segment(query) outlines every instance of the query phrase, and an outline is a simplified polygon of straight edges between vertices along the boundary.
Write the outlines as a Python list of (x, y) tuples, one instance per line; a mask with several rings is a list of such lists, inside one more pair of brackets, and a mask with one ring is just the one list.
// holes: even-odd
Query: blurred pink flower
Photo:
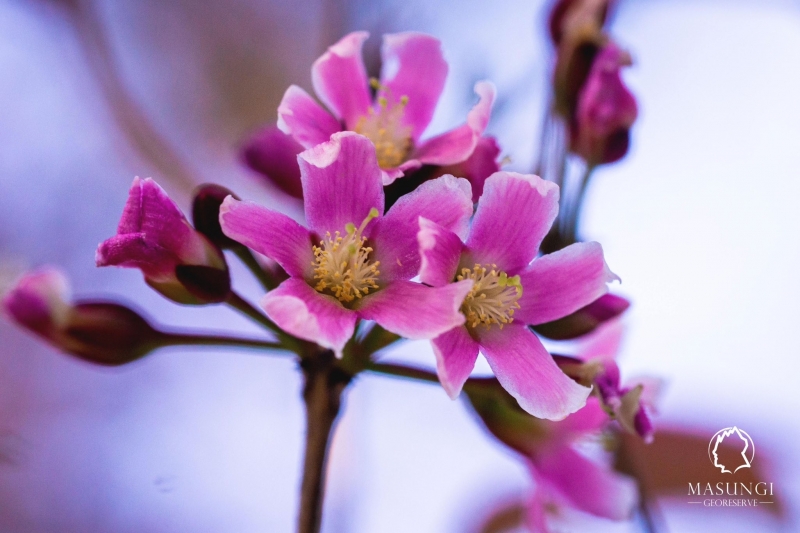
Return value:
[(536, 485), (528, 506), (528, 523), (534, 533), (545, 533), (551, 531), (548, 525), (548, 515), (554, 508), (563, 507), (573, 508), (592, 515), (613, 520), (624, 520), (629, 518), (638, 502), (638, 490), (633, 479), (615, 472), (608, 465), (587, 457), (576, 449), (576, 443), (600, 432), (608, 420), (606, 415), (596, 399), (590, 399), (584, 408), (557, 423), (545, 422), (546, 437), (537, 441), (529, 458), (529, 468)]
[(594, 59), (588, 76), (578, 96), (577, 111), (571, 125), (571, 150), (581, 156), (591, 165), (615, 162), (622, 158), (627, 152), (630, 144), (630, 129), (637, 117), (637, 105), (634, 97), (623, 83), (620, 73), (621, 67), (631, 64), (630, 56), (613, 42), (609, 42), (598, 53)]
[(422, 142), (421, 137), (429, 124), (443, 89), (448, 67), (442, 55), (440, 41), (428, 35), (412, 32), (385, 35), (382, 50), (383, 67), (380, 81), (373, 85), (378, 95), (373, 102), (361, 51), (368, 32), (354, 32), (346, 36), (327, 50), (312, 66), (312, 81), (316, 94), (329, 110), (324, 109), (304, 90), (294, 84), (288, 88), (278, 109), (278, 127), (307, 149), (328, 140), (333, 133), (345, 130), (355, 131), (368, 137), (375, 145), (384, 185), (425, 164), (444, 166), (463, 162), (472, 155), (488, 123), (495, 94), (494, 85), (484, 81), (476, 84), (475, 89), (480, 99), (467, 116), (466, 124)]
[(38, 335), (59, 349), (91, 362), (107, 365), (119, 365), (138, 359), (160, 344), (164, 337), (152, 328), (142, 317), (130, 309), (119, 304), (104, 302), (81, 302), (74, 304), (68, 303), (69, 287), (66, 277), (59, 271), (53, 268), (44, 268), (24, 275), (2, 300), (2, 306), (5, 312), (14, 322)]
[(461, 307), (468, 321), (433, 340), (439, 378), (450, 397), (457, 396), (474, 366), (479, 350), (485, 355), (498, 380), (528, 413), (540, 418), (560, 419), (583, 406), (591, 389), (576, 383), (562, 372), (537, 337), (527, 326), (549, 322), (567, 315), (588, 304), (607, 292), (607, 283), (617, 278), (607, 267), (599, 243), (579, 243), (535, 260), (540, 243), (550, 228), (558, 210), (558, 186), (536, 176), (498, 172), (487, 180), (465, 245), (457, 235), (433, 221), (421, 219), (418, 238), (422, 257), (420, 278), (425, 283), (439, 288), (464, 280), (472, 280), (474, 284)]
[(221, 252), (203, 235), (193, 228), (177, 206), (159, 185), (149, 178), (143, 180), (137, 177), (133, 182), (116, 234), (99, 245), (96, 254), (96, 266), (115, 266), (141, 269), (149, 285), (167, 297), (180, 303), (204, 303), (223, 300), (229, 292), (230, 282), (226, 262)]
[(589, 336), (580, 348), (577, 358), (554, 356), (562, 369), (581, 383), (587, 385), (593, 385), (603, 407), (628, 433), (637, 434), (647, 443), (652, 442), (655, 430), (648, 413), (654, 411), (656, 400), (661, 388), (661, 381), (650, 378), (638, 380), (635, 384), (622, 384), (619, 368), (615, 360), (619, 350), (623, 333), (622, 322), (615, 321), (605, 324)]
[(230, 237), (279, 263), (291, 277), (262, 299), (262, 305), (269, 317), (285, 331), (340, 353), (352, 335), (358, 318), (373, 320), (388, 330), (411, 339), (431, 338), (465, 322), (458, 308), (472, 285), (471, 280), (436, 289), (408, 281), (417, 274), (420, 261), (416, 237), (419, 216), (424, 216), (459, 234), (465, 234), (473, 207), (467, 180), (444, 177), (427, 182), (411, 193), (402, 197), (384, 216), (384, 192), (374, 146), (369, 139), (350, 131), (333, 134), (330, 140), (304, 152), (299, 157), (308, 230), (284, 215), (248, 202), (241, 202), (229, 197), (222, 205), (220, 219), (223, 230)]

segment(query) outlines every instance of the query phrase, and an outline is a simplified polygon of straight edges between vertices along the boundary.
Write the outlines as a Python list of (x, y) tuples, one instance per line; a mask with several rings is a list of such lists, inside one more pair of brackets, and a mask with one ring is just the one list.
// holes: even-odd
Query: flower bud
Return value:
[(219, 220), (219, 210), (222, 203), (227, 196), (233, 196), (236, 200), (241, 199), (225, 187), (215, 184), (205, 184), (200, 186), (195, 190), (192, 208), (192, 219), (195, 229), (204, 235), (214, 244), (222, 249), (229, 249), (241, 246), (242, 245), (226, 236), (222, 231)]
[(560, 45), (563, 40), (578, 31), (582, 27), (591, 26), (599, 30), (604, 26), (610, 10), (612, 0), (558, 0), (551, 11), (548, 22), (548, 28), (553, 44)]
[(251, 139), (242, 151), (242, 157), (246, 165), (266, 178), (271, 183), (290, 196), (301, 199), (303, 196), (297, 155), (305, 149), (290, 136), (282, 132), (275, 126), (271, 126), (262, 130)]
[(118, 227), (117, 234), (99, 245), (96, 256), (97, 266), (115, 266), (141, 269), (147, 283), (168, 298), (182, 304), (204, 304), (224, 301), (230, 291), (230, 282), (228, 268), (222, 252), (205, 236), (192, 227), (176, 205), (152, 179), (141, 180), (137, 177), (134, 181)]
[(630, 141), (630, 129), (637, 117), (637, 103), (622, 81), (620, 74), (621, 67), (631, 64), (630, 56), (613, 43), (608, 43), (598, 53), (594, 59), (586, 81), (579, 93), (576, 113), (570, 124), (570, 150), (582, 157), (591, 166), (618, 161), (627, 153)]
[(592, 303), (565, 317), (551, 322), (533, 326), (535, 332), (550, 339), (557, 340), (567, 340), (582, 336), (591, 332), (604, 323), (620, 315), (630, 306), (630, 302), (625, 298), (611, 294), (605, 294)]
[(151, 327), (146, 320), (129, 308), (115, 303), (99, 302), (80, 302), (73, 305), (67, 302), (69, 288), (65, 277), (61, 272), (50, 268), (30, 273), (24, 276), (2, 300), (3, 308), (12, 320), (41, 337), (57, 348), (92, 363), (111, 366), (120, 365), (139, 359), (162, 343), (163, 335)]

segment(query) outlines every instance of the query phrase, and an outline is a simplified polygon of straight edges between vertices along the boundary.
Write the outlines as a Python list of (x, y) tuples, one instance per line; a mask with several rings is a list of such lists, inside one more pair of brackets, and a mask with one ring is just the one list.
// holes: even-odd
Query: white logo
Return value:
[[(752, 438), (744, 431), (735, 426), (723, 429), (717, 432), (712, 438), (708, 447), (708, 454), (709, 458), (715, 467), (720, 468), (722, 473), (734, 473), (743, 468), (750, 468), (754, 457), (754, 444)], [(736, 455), (734, 459), (727, 457), (720, 457), (720, 444), (727, 440), (729, 444), (735, 450), (741, 450), (740, 454)]]

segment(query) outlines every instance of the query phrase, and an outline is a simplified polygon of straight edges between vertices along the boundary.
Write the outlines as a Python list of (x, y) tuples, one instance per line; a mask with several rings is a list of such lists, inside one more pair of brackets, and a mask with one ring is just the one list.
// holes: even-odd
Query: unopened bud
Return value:
[(198, 187), (195, 191), (192, 207), (192, 219), (195, 229), (206, 236), (210, 241), (222, 249), (231, 249), (241, 245), (224, 234), (221, 228), (219, 220), (219, 209), (226, 196), (232, 196), (237, 199), (241, 199), (225, 187), (215, 184), (205, 184)]
[(604, 323), (620, 315), (630, 306), (630, 302), (625, 298), (611, 294), (605, 294), (590, 304), (567, 316), (551, 322), (533, 326), (535, 332), (547, 338), (555, 340), (567, 340), (582, 336), (591, 332)]
[(92, 363), (113, 366), (120, 365), (139, 359), (162, 344), (163, 335), (152, 327), (147, 321), (134, 311), (120, 304), (104, 302), (80, 302), (73, 305), (67, 301), (69, 288), (63, 273), (51, 268), (26, 274), (3, 299), (3, 308), (12, 320), (41, 337), (57, 348)]

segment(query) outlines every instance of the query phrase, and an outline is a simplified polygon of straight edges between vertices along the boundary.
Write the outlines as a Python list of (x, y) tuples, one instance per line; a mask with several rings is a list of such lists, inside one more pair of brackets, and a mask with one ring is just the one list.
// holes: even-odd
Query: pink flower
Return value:
[(465, 322), (459, 310), (460, 304), (472, 285), (471, 280), (441, 288), (432, 288), (408, 281), (417, 274), (420, 262), (416, 237), (420, 214), (459, 234), (465, 234), (473, 207), (467, 180), (444, 177), (427, 182), (401, 199), (384, 215), (384, 193), (375, 150), (370, 140), (351, 131), (333, 134), (330, 140), (304, 152), (298, 157), (302, 178), (306, 218), (310, 229), (306, 229), (286, 216), (249, 202), (241, 202), (228, 197), (222, 205), (220, 219), (223, 230), (228, 236), (279, 263), (291, 277), (265, 296), (261, 303), (268, 316), (285, 331), (340, 353), (352, 335), (358, 318), (374, 320), (388, 330), (411, 339), (430, 338)]
[(295, 141), (291, 136), (287, 135), (274, 126), (269, 126), (260, 131), (244, 148), (242, 154), (245, 163), (252, 169), (264, 176), (270, 182), (287, 194), (296, 198), (302, 198), (302, 191), (299, 168), (297, 164), (297, 155), (305, 149)]
[(637, 117), (637, 107), (635, 99), (625, 86), (620, 75), (621, 66), (630, 65), (630, 56), (612, 42), (605, 45), (598, 53), (593, 62), (588, 76), (578, 96), (577, 111), (571, 126), (571, 150), (581, 156), (591, 165), (615, 162), (620, 159), (627, 153), (630, 142), (630, 129)]
[(608, 420), (597, 400), (590, 400), (584, 408), (557, 423), (544, 422), (546, 437), (540, 439), (532, 448), (529, 465), (535, 486), (528, 508), (528, 523), (534, 533), (543, 533), (551, 531), (548, 524), (548, 512), (555, 507), (572, 508), (595, 516), (616, 520), (624, 520), (629, 518), (638, 501), (638, 493), (634, 480), (613, 471), (609, 465), (588, 457), (579, 451), (576, 445), (599, 432)]
[(229, 294), (230, 282), (226, 263), (222, 254), (207, 238), (192, 227), (176, 205), (167, 195), (162, 188), (149, 178), (143, 180), (137, 177), (133, 182), (117, 231), (116, 235), (100, 244), (96, 253), (96, 266), (115, 266), (141, 269), (149, 285), (167, 297), (180, 303), (205, 303), (222, 301)]
[(466, 124), (425, 141), (419, 142), (430, 122), (443, 88), (448, 69), (438, 40), (428, 35), (412, 32), (385, 35), (382, 50), (383, 67), (380, 81), (374, 84), (378, 97), (373, 101), (361, 53), (363, 42), (369, 37), (367, 32), (353, 32), (328, 49), (312, 66), (312, 81), (316, 94), (329, 111), (320, 106), (311, 96), (298, 86), (289, 86), (278, 109), (278, 127), (307, 149), (328, 140), (333, 133), (348, 129), (362, 134), (374, 142), (385, 185), (424, 164), (443, 166), (459, 163), (470, 157), (487, 125), (495, 93), (494, 86), (488, 82), (479, 82), (474, 89), (481, 99), (468, 114)]
[(58, 348), (90, 362), (106, 365), (120, 365), (140, 358), (160, 344), (164, 337), (152, 328), (142, 317), (128, 308), (118, 304), (105, 302), (90, 302), (68, 303), (69, 287), (65, 275), (51, 267), (25, 274), (3, 298), (2, 307), (13, 321), (36, 334)]
[(461, 307), (467, 322), (433, 340), (440, 380), (450, 397), (456, 397), (474, 366), (479, 350), (485, 355), (497, 378), (526, 411), (539, 418), (560, 419), (583, 406), (590, 390), (576, 383), (562, 372), (536, 336), (527, 326), (548, 322), (567, 315), (588, 304), (607, 292), (606, 284), (616, 278), (605, 263), (601, 246), (596, 243), (579, 243), (532, 261), (558, 210), (558, 186), (535, 176), (498, 171), (487, 180), (465, 245), (457, 235), (433, 221), (421, 219), (418, 238), (422, 257), (420, 280), (437, 288), (463, 280), (472, 280), (474, 284)]

